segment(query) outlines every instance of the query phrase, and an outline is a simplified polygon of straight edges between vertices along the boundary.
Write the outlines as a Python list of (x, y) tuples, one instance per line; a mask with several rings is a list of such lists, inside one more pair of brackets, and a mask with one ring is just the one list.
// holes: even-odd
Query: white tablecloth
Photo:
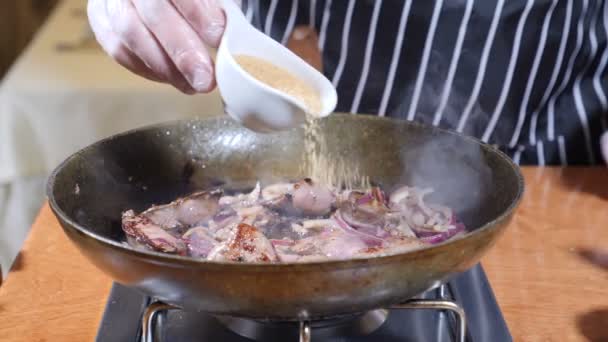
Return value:
[(44, 185), (46, 181), (46, 177), (27, 177), (4, 184), (0, 184), (0, 264), (4, 277), (7, 274), (12, 264), (19, 252), (23, 243), (26, 238), (34, 218), (38, 212), (44, 199)]
[(58, 6), (27, 49), (17, 61), (0, 85), (0, 263), (3, 273), (7, 273), (27, 234), (34, 217), (44, 198), (44, 184), (50, 171), (67, 156), (90, 143), (112, 134), (153, 123), (188, 117), (217, 115), (223, 111), (219, 94), (187, 96), (168, 86), (151, 82), (133, 75), (107, 57), (95, 43), (87, 44), (89, 48), (61, 52), (56, 49), (58, 44), (73, 44), (90, 34), (85, 14), (86, 0), (63, 0)]
[(114, 62), (97, 47), (61, 52), (57, 50), (57, 44), (77, 42), (89, 32), (85, 12), (86, 0), (64, 0), (58, 6), (34, 40), (9, 72), (0, 86), (0, 184), (7, 183), (23, 177), (46, 175), (63, 159), (78, 149), (103, 137), (142, 125), (188, 117), (217, 115), (222, 113), (221, 99), (216, 91), (208, 95), (187, 96), (166, 85), (154, 83), (133, 75)]

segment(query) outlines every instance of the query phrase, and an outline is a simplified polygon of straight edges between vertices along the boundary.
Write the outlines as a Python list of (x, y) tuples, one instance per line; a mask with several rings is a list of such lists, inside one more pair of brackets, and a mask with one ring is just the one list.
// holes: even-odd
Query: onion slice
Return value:
[(357, 235), (369, 246), (382, 246), (385, 240), (377, 236), (360, 231), (350, 226), (343, 218), (340, 212), (338, 210), (333, 217), (341, 228), (348, 233), (352, 234)]

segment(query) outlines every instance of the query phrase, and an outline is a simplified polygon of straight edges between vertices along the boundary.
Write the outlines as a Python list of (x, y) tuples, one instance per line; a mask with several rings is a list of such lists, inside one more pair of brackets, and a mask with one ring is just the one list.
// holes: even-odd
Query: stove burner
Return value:
[[(272, 340), (291, 341), (296, 341), (298, 336), (305, 336), (313, 334), (317, 338), (328, 338), (342, 336), (367, 335), (378, 329), (386, 320), (389, 314), (388, 310), (382, 309), (378, 309), (362, 314), (324, 320), (305, 322), (266, 322), (233, 317), (224, 316), (216, 318), (230, 330), (241, 336), (249, 338), (258, 341), (268, 341)], [(306, 341), (306, 338), (300, 337), (300, 340)]]
[[(362, 314), (325, 320), (284, 323), (272, 323), (264, 321), (255, 321), (225, 316), (219, 317), (203, 312), (189, 312), (157, 301), (140, 293), (134, 289), (114, 284), (97, 336), (96, 342), (139, 342), (160, 341), (183, 342), (198, 341), (251, 342), (253, 338), (265, 340), (326, 342), (419, 341), (453, 342), (458, 341), (477, 342), (482, 341), (513, 342), (482, 268), (477, 266), (452, 278), (448, 283), (403, 304)], [(463, 319), (466, 311), (466, 323)]]
[[(343, 336), (366, 335), (376, 331), (386, 320), (390, 311), (383, 309), (378, 309), (361, 314), (316, 321), (284, 322), (269, 322), (226, 316), (217, 316), (215, 317), (231, 331), (241, 336), (258, 341), (273, 340), (295, 340), (295, 336), (299, 336), (299, 342), (311, 342), (313, 329), (317, 338), (327, 338)], [(454, 313), (457, 321), (457, 341), (465, 342), (466, 332), (466, 320), (464, 310), (455, 303), (447, 300), (437, 300), (415, 299), (389, 308), (393, 310), (416, 309), (448, 310)], [(154, 322), (157, 315), (163, 311), (176, 310), (181, 310), (180, 308), (159, 302), (154, 302), (147, 307), (142, 318), (142, 342), (154, 342)]]

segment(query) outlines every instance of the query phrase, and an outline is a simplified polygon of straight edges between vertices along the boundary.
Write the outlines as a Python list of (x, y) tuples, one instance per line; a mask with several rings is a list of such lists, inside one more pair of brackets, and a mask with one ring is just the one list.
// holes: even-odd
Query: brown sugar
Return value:
[(234, 57), (237, 63), (248, 73), (255, 78), (271, 87), (281, 91), (303, 102), (308, 113), (312, 115), (318, 115), (322, 108), (319, 94), (313, 87), (287, 70), (260, 58), (247, 55), (236, 55)]

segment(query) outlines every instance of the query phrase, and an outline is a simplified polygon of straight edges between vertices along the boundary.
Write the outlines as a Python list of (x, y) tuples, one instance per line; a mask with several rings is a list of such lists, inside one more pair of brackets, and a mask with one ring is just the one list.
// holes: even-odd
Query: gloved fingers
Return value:
[(105, 0), (106, 5), (105, 12), (113, 31), (123, 44), (151, 70), (156, 77), (172, 85), (184, 93), (191, 94), (196, 93), (178, 69), (151, 32), (147, 29), (130, 0)]
[(220, 4), (219, 0), (171, 0), (174, 6), (185, 20), (186, 20), (199, 36), (208, 46), (214, 47), (218, 47), (225, 27), (226, 21), (225, 16)]
[[(88, 4), (88, 13), (91, 26), (96, 38), (106, 53), (123, 66), (132, 72), (147, 79), (159, 82), (164, 82), (165, 80), (159, 77), (150, 69), (120, 41), (117, 36), (113, 32), (105, 14), (105, 6), (101, 1), (95, 0), (91, 0)], [(104, 10), (99, 10), (101, 5)]]
[[(140, 76), (152, 81), (163, 83), (168, 83), (167, 80), (159, 78), (147, 65), (127, 48), (123, 46), (116, 49), (110, 54), (114, 60), (132, 72)], [(189, 93), (193, 93), (193, 90), (185, 90)], [(119, 43), (118, 39), (116, 39)]]
[(153, 35), (177, 68), (195, 91), (200, 92), (209, 92), (216, 86), (213, 72), (213, 62), (204, 43), (193, 29), (180, 14), (169, 0), (132, 0), (142, 22)]

